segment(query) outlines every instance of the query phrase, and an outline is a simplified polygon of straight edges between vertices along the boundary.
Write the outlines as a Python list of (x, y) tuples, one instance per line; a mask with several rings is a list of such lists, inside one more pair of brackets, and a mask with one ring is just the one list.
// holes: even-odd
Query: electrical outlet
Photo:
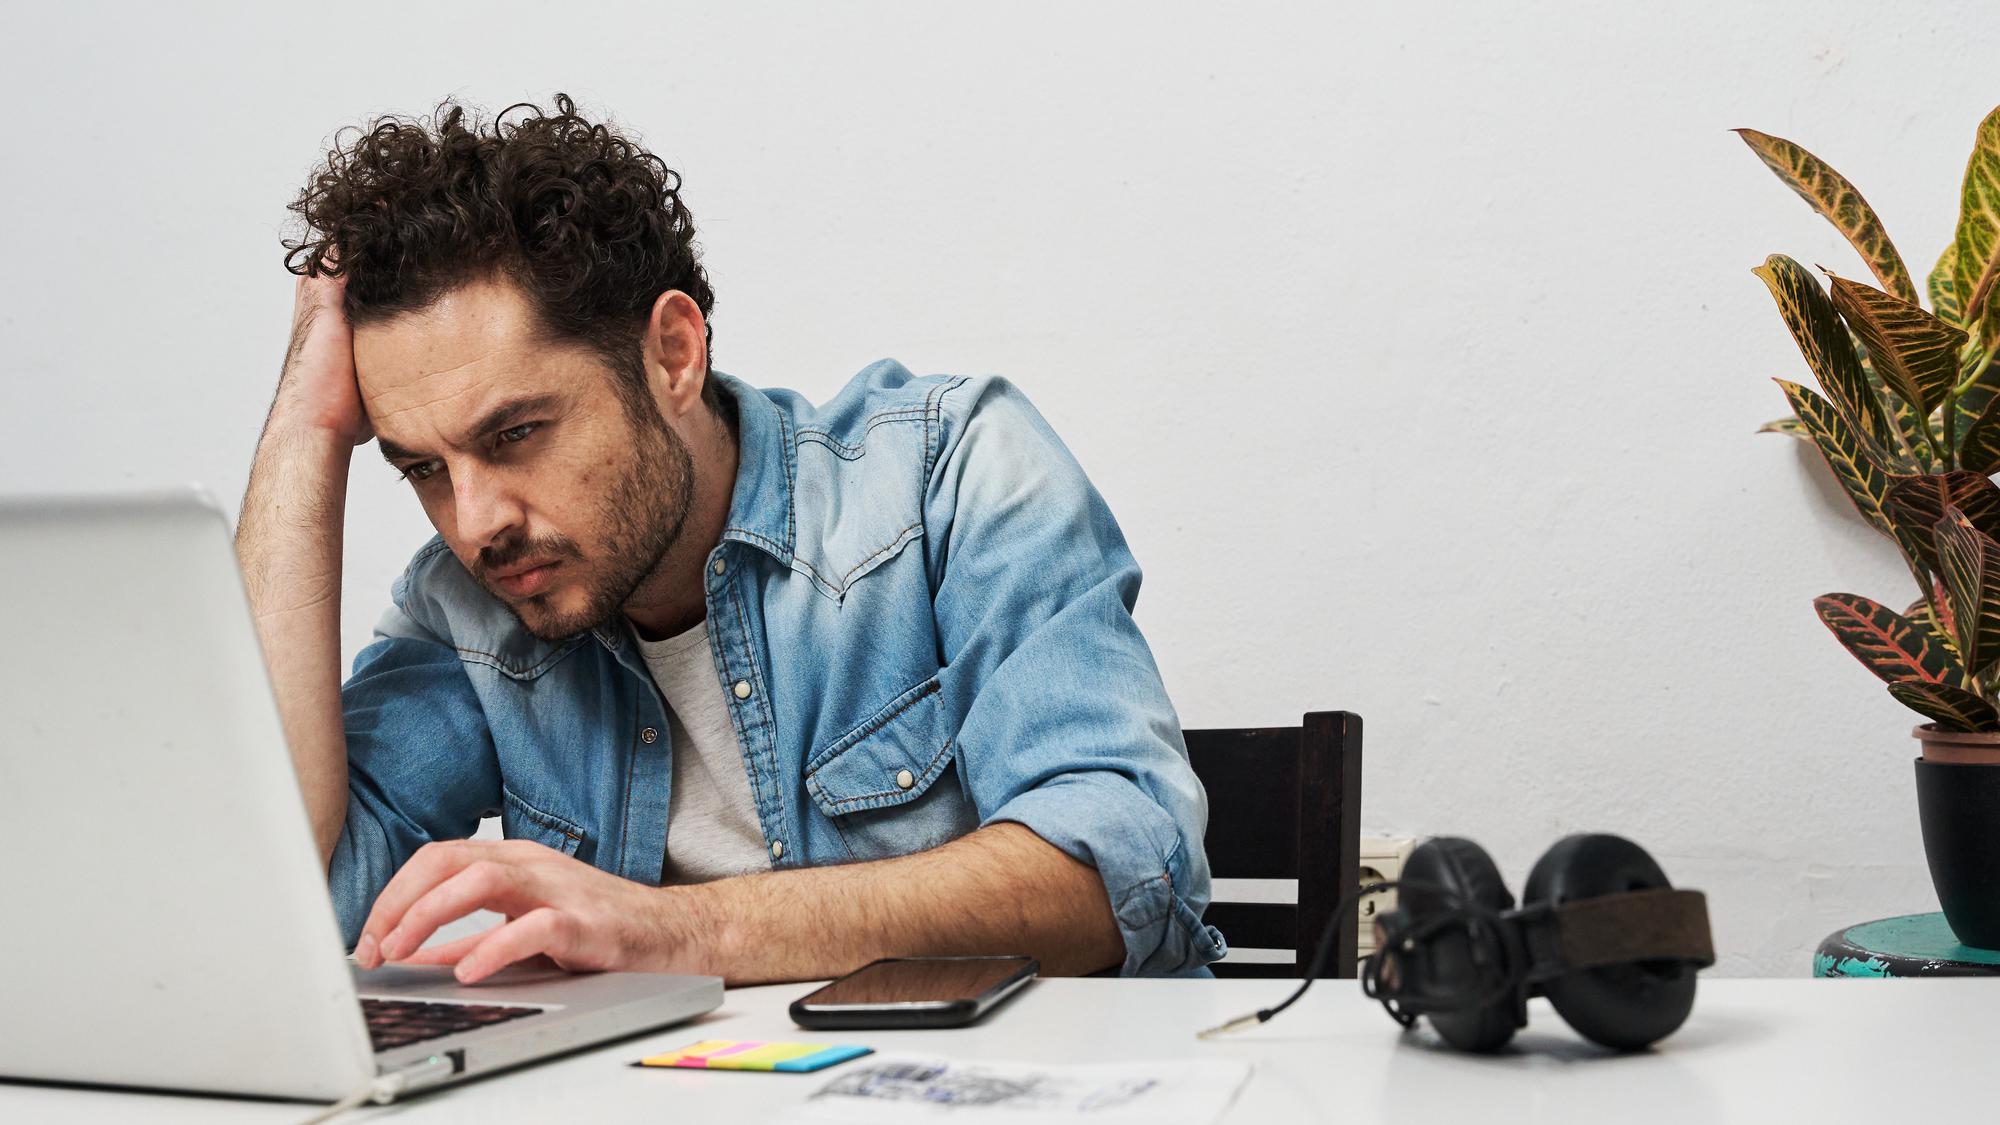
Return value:
[[(1359, 885), (1401, 879), (1403, 866), (1418, 843), (1415, 837), (1364, 837), (1360, 840), (1359, 863)], [(1372, 893), (1361, 898), (1358, 910), (1357, 954), (1364, 959), (1375, 950), (1374, 920), (1381, 914), (1395, 908), (1396, 892), (1392, 890)]]

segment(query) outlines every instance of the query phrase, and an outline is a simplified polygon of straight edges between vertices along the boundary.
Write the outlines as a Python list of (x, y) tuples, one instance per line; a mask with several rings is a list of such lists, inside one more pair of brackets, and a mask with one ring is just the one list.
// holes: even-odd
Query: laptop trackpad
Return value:
[(574, 1000), (579, 987), (601, 974), (575, 974), (551, 967), (511, 966), (498, 971), (477, 984), (465, 985), (457, 981), (450, 966), (401, 965), (389, 964), (370, 971), (352, 967), (357, 992), (363, 996), (401, 997), (478, 1004), (510, 1003), (563, 1004)]
[(471, 986), (458, 983), (449, 966), (385, 965), (378, 969), (362, 971), (350, 964), (358, 995), (489, 1005), (501, 1004), (561, 1006), (572, 1010), (633, 1007), (634, 1016), (664, 1022), (711, 1010), (722, 1002), (722, 981), (717, 977), (637, 972), (570, 972), (551, 967), (520, 965), (508, 967)]

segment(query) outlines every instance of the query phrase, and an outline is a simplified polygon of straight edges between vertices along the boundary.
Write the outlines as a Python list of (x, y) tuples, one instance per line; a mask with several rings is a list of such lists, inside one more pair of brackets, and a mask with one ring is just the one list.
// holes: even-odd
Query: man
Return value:
[[(710, 366), (712, 296), (673, 171), (560, 95), (551, 114), (516, 106), (485, 126), (448, 103), (431, 123), (384, 119), (332, 151), (292, 207), (307, 224), (286, 262), (300, 278), (291, 343), (238, 525), (238, 553), (342, 927), (360, 963), (451, 963), (465, 982), (536, 955), (570, 968), (705, 972), (741, 982), (827, 977), (887, 955), (1032, 952), (1049, 972), (1187, 973), (1222, 955), (1220, 936), (1198, 920), (1208, 900), (1204, 803), (1153, 660), (1130, 615), (1141, 576), (1109, 512), (1059, 440), (1017, 390), (1003, 380), (915, 376), (892, 361), (870, 366), (825, 406), (745, 385)], [(344, 493), (351, 448), (374, 437), (438, 530), (398, 581), (375, 637), (340, 683), (338, 614)], [(488, 931), (419, 952), (437, 927), (482, 908), (509, 919)], [(481, 817), (498, 814), (508, 840), (469, 841)]]

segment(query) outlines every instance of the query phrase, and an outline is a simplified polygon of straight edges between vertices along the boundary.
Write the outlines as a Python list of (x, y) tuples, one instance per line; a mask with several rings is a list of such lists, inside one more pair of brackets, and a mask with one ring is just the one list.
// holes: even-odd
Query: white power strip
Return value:
[[(1359, 863), (1359, 885), (1400, 879), (1403, 867), (1418, 842), (1414, 837), (1364, 837), (1360, 840)], [(1380, 914), (1396, 908), (1396, 891), (1383, 891), (1364, 896), (1360, 902), (1358, 912), (1357, 955), (1364, 959), (1376, 949), (1374, 921)]]

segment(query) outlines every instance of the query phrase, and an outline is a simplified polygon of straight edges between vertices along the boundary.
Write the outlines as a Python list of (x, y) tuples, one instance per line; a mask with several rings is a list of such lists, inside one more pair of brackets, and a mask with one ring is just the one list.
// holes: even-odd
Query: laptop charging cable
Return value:
[(444, 1055), (433, 1055), (422, 1061), (379, 1076), (305, 1121), (300, 1125), (319, 1125), (370, 1102), (379, 1105), (387, 1105), (406, 1092), (439, 1083), (457, 1072), (454, 1060)]

